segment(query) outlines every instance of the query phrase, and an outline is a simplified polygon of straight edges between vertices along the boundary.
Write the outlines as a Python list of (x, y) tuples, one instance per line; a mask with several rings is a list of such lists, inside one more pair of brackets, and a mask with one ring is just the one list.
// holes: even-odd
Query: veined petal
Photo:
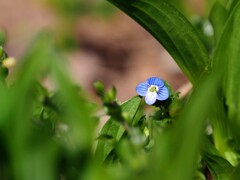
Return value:
[(136, 89), (137, 93), (141, 96), (146, 96), (148, 90), (149, 84), (148, 84), (144, 82), (145, 83), (141, 83), (137, 85)]
[(156, 85), (160, 87), (163, 87), (164, 85), (164, 81), (157, 77), (152, 77), (148, 79), (147, 78), (147, 83), (150, 85)]
[(167, 87), (165, 86), (160, 88), (159, 89), (157, 96), (157, 99), (160, 100), (166, 100), (169, 96), (169, 91)]
[(145, 102), (149, 105), (151, 105), (155, 103), (157, 99), (158, 94), (156, 92), (152, 92), (148, 91), (145, 97)]

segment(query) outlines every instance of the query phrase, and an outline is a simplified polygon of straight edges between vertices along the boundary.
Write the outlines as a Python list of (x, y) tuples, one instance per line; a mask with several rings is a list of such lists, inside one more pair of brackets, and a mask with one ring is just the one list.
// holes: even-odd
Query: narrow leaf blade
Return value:
[(213, 66), (224, 69), (225, 73), (224, 74), (224, 87), (223, 87), (226, 100), (226, 104), (228, 108), (228, 116), (233, 123), (240, 127), (240, 93), (239, 95), (240, 83), (239, 79), (240, 77), (239, 73), (240, 65), (240, 36), (240, 1), (231, 13), (228, 19), (221, 38), (220, 40), (213, 59)]

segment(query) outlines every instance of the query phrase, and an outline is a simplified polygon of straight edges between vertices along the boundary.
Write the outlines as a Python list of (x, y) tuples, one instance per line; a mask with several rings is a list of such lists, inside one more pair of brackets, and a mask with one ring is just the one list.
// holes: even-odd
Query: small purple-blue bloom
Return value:
[(162, 101), (167, 99), (169, 96), (169, 91), (167, 87), (165, 86), (164, 81), (157, 77), (151, 77), (146, 80), (146, 82), (141, 83), (137, 85), (136, 90), (139, 95), (145, 97), (145, 101), (148, 105), (152, 105), (153, 104), (158, 100)]

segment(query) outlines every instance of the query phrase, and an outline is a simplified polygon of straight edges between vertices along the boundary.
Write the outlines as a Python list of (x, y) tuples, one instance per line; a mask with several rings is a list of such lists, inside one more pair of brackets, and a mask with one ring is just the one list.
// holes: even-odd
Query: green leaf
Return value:
[(210, 20), (212, 24), (214, 31), (214, 32), (215, 41), (216, 45), (222, 35), (223, 29), (227, 20), (229, 13), (227, 9), (222, 5), (218, 2), (216, 2), (212, 8), (210, 14)]
[(38, 180), (43, 179), (50, 180), (56, 178), (54, 171), (55, 154), (57, 153), (56, 144), (48, 135), (47, 133), (40, 130), (34, 126), (32, 120), (33, 106), (33, 102), (36, 97), (36, 81), (44, 74), (47, 66), (52, 59), (52, 40), (48, 33), (41, 33), (35, 40), (24, 57), (23, 62), (18, 72), (14, 85), (7, 87), (1, 86), (0, 89), (1, 98), (0, 107), (0, 119), (3, 120), (0, 128), (1, 134), (3, 133), (8, 151), (9, 159), (9, 166), (11, 166), (11, 177), (14, 179), (18, 178), (27, 180), (34, 179)]
[[(54, 47), (51, 35), (42, 32), (33, 42), (22, 60), (22, 63), (15, 75), (14, 84), (8, 87), (4, 86), (0, 86), (1, 101), (0, 102), (0, 127), (1, 137), (7, 145), (9, 163), (12, 179), (23, 179), (27, 180), (34, 179), (38, 180), (45, 179), (47, 180), (56, 179), (59, 166), (58, 161), (64, 157), (59, 157), (59, 150), (67, 150), (67, 153), (64, 154), (65, 158), (74, 163), (71, 158), (79, 159), (84, 154), (84, 159), (88, 158), (83, 152), (90, 152), (93, 136), (94, 128), (92, 118), (90, 118), (90, 108), (84, 100), (82, 93), (79, 93), (79, 89), (72, 85), (66, 66), (62, 62), (63, 59)], [(39, 86), (37, 82), (42, 80), (50, 71), (48, 70), (52, 70), (56, 84), (59, 88), (59, 95), (56, 97), (59, 107), (57, 123), (58, 127), (52, 128), (50, 133), (45, 125), (38, 124), (33, 120), (33, 116), (36, 110), (35, 108), (36, 102), (39, 97), (38, 88)], [(63, 137), (56, 136), (57, 131), (64, 131)], [(66, 162), (60, 166), (68, 166)], [(80, 167), (74, 166), (74, 170)]]
[(235, 7), (239, 1), (240, 0), (228, 0), (227, 7), (228, 10), (229, 8), (229, 11), (232, 11)]
[(163, 0), (132, 0), (128, 1), (124, 0), (107, 0), (112, 3), (121, 9), (138, 22), (156, 38), (165, 48), (172, 56), (176, 62), (186, 75), (193, 84), (197, 82), (208, 65), (208, 53), (194, 28), (190, 23), (180, 12), (167, 2)]
[(90, 146), (91, 144), (93, 133), (93, 120), (90, 116), (91, 108), (87, 104), (86, 100), (84, 98), (85, 94), (79, 90), (79, 87), (71, 83), (71, 79), (64, 63), (58, 60), (64, 60), (55, 53), (55, 61), (52, 61), (54, 80), (59, 90), (59, 98), (61, 103), (65, 105), (63, 108), (63, 119), (68, 125), (71, 130), (68, 134), (67, 142), (69, 150), (76, 153), (80, 150), (84, 150)]
[[(121, 139), (125, 131), (125, 128), (118, 122), (115, 119), (111, 118), (105, 123), (100, 133), (100, 136), (104, 135), (105, 137), (106, 135), (114, 138), (116, 143), (117, 142)], [(137, 112), (138, 109), (141, 101), (141, 98), (138, 96), (136, 96), (122, 104), (121, 106), (122, 112), (128, 113), (130, 117), (129, 116), (130, 120), (133, 120), (134, 117)], [(96, 155), (99, 159), (100, 162), (104, 162), (104, 161), (108, 156), (113, 149), (114, 148), (114, 144), (111, 143), (111, 144), (99, 138), (96, 150)]]
[(223, 69), (224, 73), (224, 85), (223, 89), (226, 100), (226, 104), (228, 109), (228, 116), (232, 122), (236, 127), (240, 127), (240, 92), (239, 94), (240, 86), (240, 80), (239, 82), (240, 74), (239, 76), (240, 63), (239, 58), (240, 60), (240, 30), (239, 32), (240, 26), (240, 1), (231, 13), (228, 19), (221, 38), (213, 58), (213, 66)]
[(231, 174), (230, 174), (228, 178), (225, 179), (236, 180), (240, 178), (240, 164), (238, 164), (233, 170)]
[(213, 108), (209, 119), (212, 127), (214, 129), (213, 132), (213, 139), (215, 147), (223, 157), (228, 157), (225, 155), (229, 152), (231, 152), (231, 148), (229, 146), (229, 142), (228, 140), (232, 139), (232, 135), (230, 125), (228, 121), (227, 115), (225, 109), (224, 104), (222, 100), (222, 94), (220, 94), (215, 100), (215, 104)]
[(197, 168), (197, 162), (198, 156), (200, 152), (200, 147), (202, 146), (202, 142), (206, 120), (213, 107), (215, 102), (213, 97), (216, 96), (217, 92), (219, 88), (219, 82), (221, 78), (220, 74), (210, 74), (207, 78), (203, 79), (196, 90), (194, 91), (192, 96), (189, 101), (186, 105), (179, 119), (175, 121), (178, 123), (170, 130), (163, 133), (159, 135), (159, 138), (154, 149), (151, 153), (150, 164), (151, 162), (151, 169), (149, 169), (149, 173), (152, 174), (152, 178), (157, 177), (160, 179), (171, 180), (181, 180), (192, 179), (195, 172)]
[(202, 147), (202, 155), (203, 159), (206, 163), (214, 179), (223, 180), (228, 179), (229, 175), (232, 173), (233, 169), (232, 165), (225, 159), (223, 158), (217, 150), (211, 143), (207, 138), (206, 138)]
[(0, 46), (1, 46), (5, 45), (7, 37), (6, 34), (2, 28), (0, 26)]

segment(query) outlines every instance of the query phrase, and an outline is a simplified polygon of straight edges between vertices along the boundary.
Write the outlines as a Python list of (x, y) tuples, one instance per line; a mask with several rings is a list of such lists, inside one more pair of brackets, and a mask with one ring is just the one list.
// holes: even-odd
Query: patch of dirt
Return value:
[(92, 73), (96, 75), (91, 76), (90, 82), (97, 79), (103, 81), (107, 86), (116, 85), (120, 99), (126, 99), (136, 94), (135, 87), (139, 82), (145, 81), (148, 77), (157, 76), (167, 81), (174, 89), (178, 89), (181, 85), (187, 81), (187, 80), (173, 60), (158, 42), (147, 32), (135, 22), (123, 13), (119, 12), (115, 18), (110, 21), (97, 20), (89, 17), (81, 18), (77, 25), (77, 34), (78, 40), (81, 46), (81, 50), (86, 55), (93, 58), (88, 62), (93, 62), (97, 65)]
[[(118, 88), (118, 98), (122, 101), (136, 95), (135, 88), (138, 83), (145, 81), (148, 77), (157, 76), (167, 81), (174, 89), (178, 89), (183, 83), (187, 82), (187, 80), (173, 60), (163, 48), (153, 37), (134, 21), (120, 11), (116, 16), (107, 20), (99, 19), (87, 16), (79, 18), (75, 25), (74, 32), (80, 48), (75, 51), (68, 54), (70, 68), (74, 79), (92, 94), (94, 94), (92, 87), (92, 82), (96, 80), (102, 80), (107, 87), (114, 85)], [(9, 37), (6, 45), (6, 49), (10, 56), (20, 58), (29, 45), (31, 39), (41, 30), (46, 28), (51, 29), (56, 26), (58, 17), (53, 11), (34, 1), (28, 0), (15, 0), (14, 2), (9, 0), (1, 0), (0, 5), (0, 26), (5, 29)]]

